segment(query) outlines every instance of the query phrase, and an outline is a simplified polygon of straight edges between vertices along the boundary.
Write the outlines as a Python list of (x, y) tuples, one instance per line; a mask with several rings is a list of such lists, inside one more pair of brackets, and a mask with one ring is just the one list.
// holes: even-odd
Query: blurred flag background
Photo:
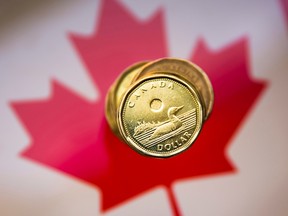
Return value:
[[(288, 0), (273, 0), (231, 1), (226, 0), (212, 1), (141, 0), (56, 1), (14, 0), (0, 3), (0, 215), (11, 216), (42, 215), (46, 216), (71, 215), (263, 215), (288, 215), (288, 185), (288, 135), (287, 131), (288, 89)], [(152, 174), (144, 165), (148, 159), (139, 155), (118, 141), (107, 127), (103, 113), (105, 95), (108, 87), (123, 69), (136, 61), (159, 58), (167, 56), (178, 57), (193, 60), (206, 70), (215, 88), (215, 110), (196, 143), (173, 164), (173, 159), (156, 163), (154, 170), (159, 169), (159, 176)], [(171, 167), (171, 173), (163, 171), (166, 165)]]

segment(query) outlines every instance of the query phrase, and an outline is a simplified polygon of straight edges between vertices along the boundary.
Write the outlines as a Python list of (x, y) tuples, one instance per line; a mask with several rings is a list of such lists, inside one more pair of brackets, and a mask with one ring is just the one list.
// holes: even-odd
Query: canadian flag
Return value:
[[(288, 215), (288, 187), (287, 126), (288, 58), (288, 0), (255, 1), (159, 1), (108, 0), (90, 1), (67, 1), (37, 3), (33, 1), (6, 3), (0, 9), (0, 123), (0, 215), (9, 216), (43, 215), (47, 216), (114, 215)], [(189, 150), (178, 156), (163, 160), (144, 157), (135, 152), (113, 135), (106, 122), (104, 112), (105, 96), (110, 85), (125, 68), (138, 61), (151, 60), (167, 56), (184, 58), (193, 61), (204, 69), (210, 78), (215, 92), (215, 104), (212, 113), (197, 140)]]

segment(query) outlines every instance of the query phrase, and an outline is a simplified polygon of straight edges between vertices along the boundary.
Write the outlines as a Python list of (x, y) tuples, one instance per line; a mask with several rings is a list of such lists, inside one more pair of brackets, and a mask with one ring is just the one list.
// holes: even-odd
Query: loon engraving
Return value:
[(166, 123), (158, 127), (154, 132), (149, 139), (150, 140), (161, 136), (169, 133), (181, 127), (182, 125), (182, 123), (180, 119), (175, 115), (178, 111), (184, 107), (185, 106), (181, 106), (179, 107), (170, 107), (168, 110), (167, 115), (168, 113), (169, 122)]

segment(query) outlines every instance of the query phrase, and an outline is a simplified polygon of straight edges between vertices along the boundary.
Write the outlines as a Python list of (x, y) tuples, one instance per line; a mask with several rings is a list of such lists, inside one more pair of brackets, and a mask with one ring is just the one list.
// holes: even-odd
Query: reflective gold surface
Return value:
[(205, 111), (204, 117), (207, 119), (212, 110), (214, 99), (214, 95), (212, 86), (209, 79), (202, 69), (190, 62), (182, 59), (165, 58), (160, 60), (154, 61), (146, 65), (144, 69), (134, 77), (134, 81), (142, 77), (148, 76), (152, 74), (158, 74), (167, 73), (185, 79), (195, 87), (200, 94), (201, 99), (205, 103), (203, 103)]
[(208, 117), (212, 109), (214, 98), (212, 86), (206, 74), (197, 66), (190, 62), (180, 59), (166, 58), (154, 61), (138, 63), (126, 69), (116, 80), (109, 90), (106, 99), (106, 118), (111, 128), (116, 135), (127, 143), (131, 147), (138, 152), (145, 155), (164, 158), (175, 155), (185, 150), (190, 147), (197, 137), (201, 129), (204, 122)]
[(168, 157), (178, 153), (189, 147), (196, 138), (202, 126), (202, 108), (197, 94), (188, 84), (175, 77), (171, 77), (167, 75), (163, 76), (156, 76), (154, 75), (142, 80), (135, 85), (126, 93), (120, 106), (118, 118), (118, 123), (120, 131), (126, 142), (132, 147), (141, 153), (159, 157)]

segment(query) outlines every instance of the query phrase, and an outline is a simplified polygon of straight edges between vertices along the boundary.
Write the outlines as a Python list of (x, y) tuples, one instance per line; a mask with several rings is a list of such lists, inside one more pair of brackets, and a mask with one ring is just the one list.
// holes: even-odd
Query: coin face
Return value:
[(208, 77), (202, 70), (202, 69), (188, 61), (180, 59), (167, 58), (161, 59), (153, 62), (145, 66), (142, 71), (138, 73), (138, 75), (134, 77), (134, 81), (142, 77), (149, 76), (155, 74), (167, 73), (173, 75), (187, 79), (190, 83), (194, 85), (196, 89), (200, 92), (201, 98), (205, 107), (203, 107), (204, 111), (204, 119), (207, 119), (212, 110), (214, 99), (213, 89)]
[(190, 147), (193, 142), (196, 138), (201, 129), (203, 118), (203, 112), (199, 97), (196, 91), (184, 81), (173, 76), (165, 75), (154, 75), (136, 82), (127, 92), (124, 96), (119, 109), (118, 116), (118, 124), (121, 135), (129, 145), (139, 152), (146, 155), (158, 157), (168, 157), (179, 153)]

